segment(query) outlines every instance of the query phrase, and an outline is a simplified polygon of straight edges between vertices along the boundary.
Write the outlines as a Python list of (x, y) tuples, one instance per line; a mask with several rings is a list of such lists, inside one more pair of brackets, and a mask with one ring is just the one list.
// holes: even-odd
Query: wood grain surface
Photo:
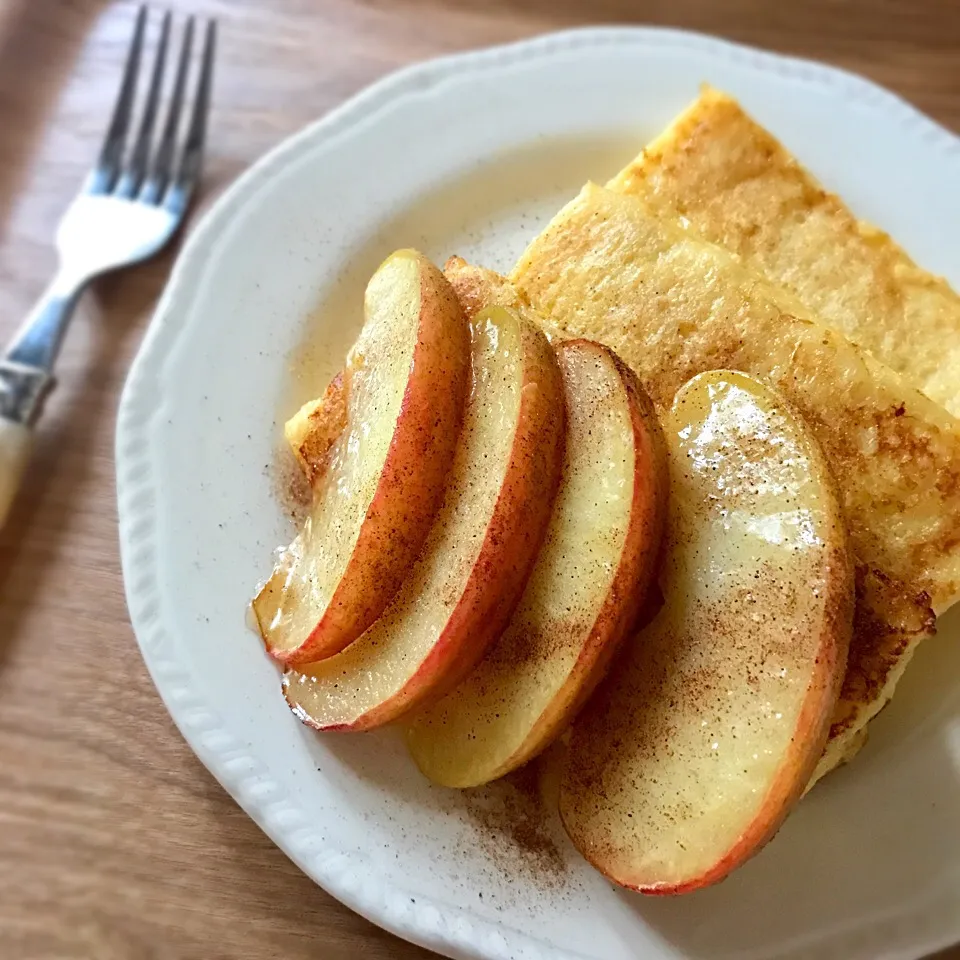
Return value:
[[(181, 740), (148, 679), (128, 622), (118, 559), (113, 454), (115, 412), (123, 379), (172, 262), (171, 254), (96, 284), (71, 330), (26, 486), (0, 539), (0, 957), (9, 960), (56, 958), (215, 960), (219, 958), (426, 958), (428, 953), (392, 938), (333, 901), (286, 860), (221, 790)], [(476, 3), (442, 0), (200, 0), (172, 4), (175, 10), (217, 15), (221, 24), (221, 43), (203, 205), (264, 151), (387, 71), (421, 58), (583, 23), (630, 22), (678, 25), (840, 64), (884, 83), (952, 129), (960, 129), (960, 7), (955, 0), (863, 0), (769, 3), (758, 0), (490, 0)], [(133, 6), (85, 0), (0, 0), (0, 335), (7, 338), (52, 274), (54, 226), (94, 156), (109, 111), (134, 12)]]

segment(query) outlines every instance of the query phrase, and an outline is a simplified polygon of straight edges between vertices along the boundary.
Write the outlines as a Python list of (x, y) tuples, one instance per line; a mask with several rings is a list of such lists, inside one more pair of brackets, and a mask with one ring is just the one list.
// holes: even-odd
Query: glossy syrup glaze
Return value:
[(763, 841), (804, 787), (822, 750), (846, 660), (853, 583), (833, 483), (807, 430), (769, 389), (741, 374), (717, 371), (694, 378), (679, 393), (664, 422), (671, 463), (671, 491), (666, 554), (660, 578), (664, 606), (629, 646), (609, 685), (576, 725), (564, 783), (562, 810), (567, 829), (585, 855), (620, 883), (646, 889), (674, 889), (721, 877)]
[(362, 728), (380, 725), (408, 710), (431, 689), (473, 664), (504, 626), (523, 585), (545, 529), (559, 473), (562, 449), (563, 409), (559, 371), (544, 335), (508, 309), (495, 308), (481, 312), (470, 322), (473, 332), (472, 387), (443, 501), (417, 562), (383, 615), (359, 639), (337, 655), (303, 669), (289, 671), (284, 679), (286, 697), (301, 720), (320, 728)]

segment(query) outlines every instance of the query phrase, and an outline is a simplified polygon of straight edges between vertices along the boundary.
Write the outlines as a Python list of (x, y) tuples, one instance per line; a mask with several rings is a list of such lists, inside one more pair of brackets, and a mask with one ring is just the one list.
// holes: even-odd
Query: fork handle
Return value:
[(0, 528), (5, 524), (12, 503), (19, 488), (32, 448), (32, 432), (28, 427), (0, 416)]
[(87, 281), (85, 277), (77, 277), (61, 268), (52, 282), (44, 292), (16, 333), (4, 353), (5, 360), (50, 372), (58, 355), (65, 333)]
[(61, 270), (17, 333), (0, 360), (0, 528), (5, 523), (12, 503), (19, 488), (32, 448), (32, 432), (30, 428), (39, 414), (44, 399), (54, 383), (51, 371), (67, 326), (83, 288), (83, 282), (74, 282)]

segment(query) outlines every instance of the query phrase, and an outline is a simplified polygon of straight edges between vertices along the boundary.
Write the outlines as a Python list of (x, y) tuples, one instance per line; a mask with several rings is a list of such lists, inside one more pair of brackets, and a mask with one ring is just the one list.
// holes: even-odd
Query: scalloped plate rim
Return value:
[[(391, 903), (391, 894), (406, 894), (397, 888), (386, 889), (377, 881), (359, 884), (332, 869), (345, 856), (331, 847), (318, 856), (299, 840), (282, 800), (268, 800), (244, 786), (257, 776), (256, 761), (224, 746), (231, 741), (220, 720), (204, 705), (202, 690), (192, 689), (186, 668), (163, 657), (165, 636), (156, 584), (156, 556), (152, 541), (156, 517), (151, 473), (150, 428), (158, 416), (162, 393), (159, 377), (175, 341), (187, 330), (176, 307), (203, 273), (203, 254), (230, 225), (231, 215), (265, 187), (271, 171), (292, 162), (318, 138), (332, 138), (413, 91), (440, 87), (449, 76), (498, 68), (522, 57), (547, 59), (559, 51), (610, 44), (671, 46), (741, 63), (758, 71), (789, 75), (799, 82), (831, 85), (849, 99), (887, 111), (901, 127), (912, 127), (934, 148), (960, 156), (960, 139), (894, 93), (855, 73), (808, 59), (783, 55), (696, 32), (667, 27), (613, 27), (572, 28), (490, 47), (447, 55), (404, 67), (381, 78), (273, 148), (238, 177), (214, 203), (186, 239), (123, 388), (116, 429), (117, 488), (121, 558), (127, 602), (138, 644), (156, 689), (185, 740), (211, 774), (284, 853), (323, 888), (359, 914), (400, 937), (449, 956), (469, 958), (552, 957), (582, 960), (582, 955), (558, 950), (509, 926), (480, 919), (462, 908), (421, 899), (416, 918)], [(960, 939), (960, 926), (945, 939), (928, 940), (921, 950), (939, 949)], [(885, 929), (902, 918), (878, 926), (869, 940), (878, 944), (886, 941)], [(432, 909), (438, 921), (424, 919)], [(840, 951), (841, 944), (820, 945)]]

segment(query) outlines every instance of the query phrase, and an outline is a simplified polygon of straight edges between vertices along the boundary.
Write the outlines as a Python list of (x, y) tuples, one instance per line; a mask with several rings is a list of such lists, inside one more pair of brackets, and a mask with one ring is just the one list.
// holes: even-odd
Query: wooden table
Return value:
[[(68, 340), (25, 490), (0, 538), (0, 955), (6, 960), (45, 958), (198, 958), (424, 958), (428, 953), (396, 940), (340, 906), (298, 871), (224, 794), (182, 741), (149, 682), (128, 622), (118, 560), (113, 465), (114, 416), (123, 379), (170, 267), (172, 255), (97, 284)], [(220, 17), (221, 43), (204, 204), (261, 153), (382, 74), (412, 60), (582, 23), (628, 21), (680, 25), (779, 50), (828, 60), (875, 78), (955, 130), (960, 128), (960, 10), (952, 0), (858, 0), (771, 4), (741, 0), (647, 0), (494, 0), (471, 4), (450, 0), (198, 0), (173, 6)], [(131, 5), (82, 0), (0, 0), (0, 336), (10, 334), (55, 268), (51, 239), (56, 221), (92, 160), (110, 107), (134, 11)]]

